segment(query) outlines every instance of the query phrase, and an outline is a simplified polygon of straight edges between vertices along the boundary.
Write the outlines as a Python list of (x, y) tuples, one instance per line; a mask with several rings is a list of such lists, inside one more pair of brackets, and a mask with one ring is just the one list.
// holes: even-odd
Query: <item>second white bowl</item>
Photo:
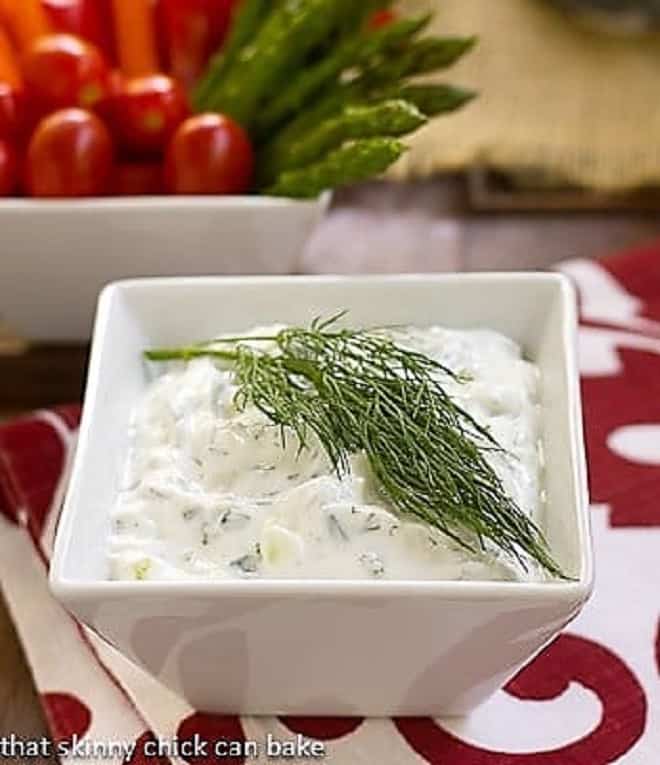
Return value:
[(103, 285), (119, 279), (154, 276), (260, 274), (288, 274), (297, 272), (305, 243), (324, 213), (331, 196), (325, 195), (316, 200), (304, 201), (255, 196), (118, 198), (79, 200), (0, 200), (0, 319), (25, 339), (52, 341), (86, 341), (90, 338), (97, 296)]

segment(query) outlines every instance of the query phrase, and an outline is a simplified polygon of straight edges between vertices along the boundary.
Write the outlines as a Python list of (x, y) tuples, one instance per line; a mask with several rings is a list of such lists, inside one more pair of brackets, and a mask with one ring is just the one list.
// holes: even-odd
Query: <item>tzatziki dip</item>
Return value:
[[(130, 446), (121, 487), (112, 510), (109, 546), (110, 577), (119, 580), (331, 579), (398, 580), (540, 580), (547, 577), (538, 565), (521, 566), (492, 546), (470, 551), (436, 528), (396, 511), (383, 499), (364, 453), (350, 456), (350, 470), (339, 476), (317, 439), (310, 437), (303, 449), (293, 431), (285, 434), (254, 406), (237, 407), (234, 371), (216, 359), (205, 357), (154, 366), (155, 377), (134, 409), (130, 426)], [(517, 343), (491, 330), (452, 330), (436, 327), (387, 330), (398, 346), (425, 354), (461, 376), (442, 382), (447, 394), (494, 437), (502, 448), (488, 453), (486, 458), (509, 495), (527, 517), (539, 524), (543, 517), (542, 458), (540, 439), (539, 375), (537, 367), (524, 359)], [(257, 328), (247, 335), (257, 337), (276, 333), (280, 327)]]

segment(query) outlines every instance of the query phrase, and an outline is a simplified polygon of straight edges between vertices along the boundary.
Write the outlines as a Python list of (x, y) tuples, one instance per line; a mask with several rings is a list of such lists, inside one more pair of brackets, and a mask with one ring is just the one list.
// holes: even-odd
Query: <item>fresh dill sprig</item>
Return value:
[(531, 558), (552, 575), (565, 578), (552, 556), (542, 532), (509, 495), (486, 457), (488, 452), (503, 452), (497, 441), (444, 391), (443, 380), (461, 380), (452, 370), (421, 353), (400, 347), (383, 331), (339, 329), (335, 324), (342, 314), (325, 321), (315, 320), (309, 328), (286, 328), (271, 336), (256, 339), (274, 343), (277, 350), (263, 350), (248, 342), (256, 338), (223, 338), (190, 347), (146, 351), (146, 358), (153, 361), (184, 360), (206, 356), (230, 363), (234, 372), (237, 391), (235, 401), (239, 411), (254, 405), (285, 434), (293, 430), (302, 450), (308, 446), (311, 432), (317, 437), (338, 475), (349, 472), (351, 455), (364, 452), (382, 496), (398, 513), (417, 519), (441, 531), (460, 546), (471, 551), (487, 551), (487, 541), (525, 568)]

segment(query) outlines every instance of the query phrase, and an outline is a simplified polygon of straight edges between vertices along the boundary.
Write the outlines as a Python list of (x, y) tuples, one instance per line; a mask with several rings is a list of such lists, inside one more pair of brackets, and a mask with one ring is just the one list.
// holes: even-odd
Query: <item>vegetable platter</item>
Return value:
[(429, 16), (406, 17), (384, 0), (67, 0), (0, 0), (0, 321), (26, 339), (50, 341), (88, 341), (98, 292), (108, 282), (132, 277), (233, 274), (287, 274), (298, 273), (306, 240), (325, 212), (332, 189), (380, 176), (405, 150), (404, 138), (434, 117), (452, 112), (472, 100), (474, 92), (448, 84), (429, 84), (424, 75), (446, 69), (473, 46), (474, 38), (434, 37), (425, 32)]
[(447, 84), (421, 84), (416, 77), (447, 68), (471, 48), (475, 39), (425, 35), (430, 16), (406, 17), (393, 10), (385, 0), (187, 0), (0, 0), (0, 196), (55, 198), (172, 194), (229, 195), (257, 194), (301, 198), (316, 198), (322, 191), (380, 176), (405, 151), (401, 138), (421, 128), (430, 118), (460, 108), (475, 95), (470, 91)]

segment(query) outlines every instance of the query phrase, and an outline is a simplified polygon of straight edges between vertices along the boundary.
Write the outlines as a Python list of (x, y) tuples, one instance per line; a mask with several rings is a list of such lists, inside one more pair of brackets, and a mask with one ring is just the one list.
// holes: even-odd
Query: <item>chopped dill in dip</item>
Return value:
[[(204, 356), (154, 367), (158, 374), (134, 410), (130, 430), (130, 447), (122, 488), (111, 511), (112, 523), (109, 552), (111, 578), (124, 580), (223, 579), (510, 580), (544, 580), (548, 575), (534, 559), (524, 565), (488, 542), (467, 546), (436, 527), (398, 511), (384, 497), (365, 453), (351, 454), (347, 471), (339, 473), (314, 432), (308, 435), (303, 449), (295, 431), (283, 431), (250, 402), (243, 408), (236, 401), (237, 386), (234, 370), (219, 359)], [(489, 330), (459, 331), (433, 327), (389, 330), (385, 333), (401, 348), (421, 353), (453, 371), (457, 377), (442, 379), (443, 390), (501, 446), (483, 454), (508, 495), (526, 517), (538, 524), (543, 512), (542, 457), (539, 435), (538, 368), (523, 359), (520, 348), (507, 337)], [(247, 333), (253, 337), (273, 336), (283, 327), (267, 327)], [(272, 343), (253, 339), (244, 344), (268, 352)]]

